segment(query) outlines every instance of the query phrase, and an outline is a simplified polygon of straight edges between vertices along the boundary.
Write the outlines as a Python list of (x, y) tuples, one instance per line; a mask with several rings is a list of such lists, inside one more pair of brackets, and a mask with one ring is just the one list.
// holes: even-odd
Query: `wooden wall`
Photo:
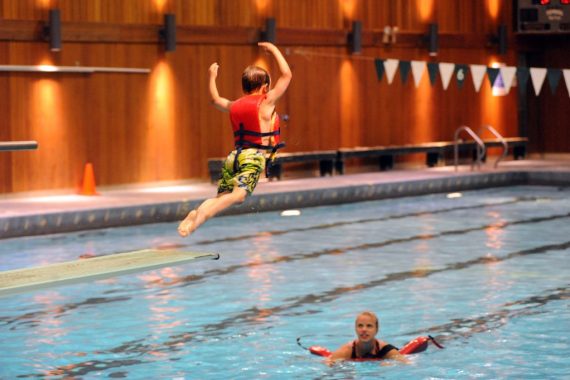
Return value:
[[(501, 22), (511, 24), (511, 0), (120, 0), (0, 0), (0, 64), (150, 68), (150, 74), (96, 73), (80, 74), (0, 73), (0, 140), (38, 140), (41, 149), (30, 152), (0, 153), (0, 193), (74, 188), (78, 185), (85, 162), (93, 162), (99, 186), (149, 182), (207, 178), (207, 158), (225, 155), (233, 147), (228, 118), (209, 105), (207, 70), (211, 62), (220, 62), (219, 88), (222, 95), (232, 99), (240, 96), (240, 75), (244, 67), (254, 62), (266, 66), (276, 75), (276, 65), (256, 47), (267, 16), (277, 21), (277, 44), (285, 53), (294, 73), (292, 84), (277, 111), (290, 117), (283, 134), (289, 151), (332, 149), (345, 146), (402, 144), (452, 139), (454, 130), (464, 123), (476, 129), (483, 124), (491, 124), (506, 136), (518, 136), (516, 91), (504, 97), (493, 97), (486, 81), (479, 93), (475, 93), (469, 76), (461, 90), (453, 82), (445, 92), (440, 82), (432, 88), (426, 74), (417, 90), (411, 77), (405, 85), (397, 77), (391, 85), (376, 79), (374, 57), (486, 64), (497, 61), (516, 66), (517, 55), (514, 48), (500, 58), (488, 38)], [(51, 7), (61, 9), (63, 43), (61, 52), (51, 52), (41, 33)], [(157, 35), (165, 13), (175, 13), (177, 25), (177, 51), (165, 53)], [(351, 57), (345, 43), (354, 19), (363, 20), (363, 52)], [(437, 22), (441, 31), (439, 56), (430, 58), (422, 38), (429, 23)], [(386, 45), (380, 41), (385, 25), (399, 26), (396, 44)]]
[[(570, 99), (568, 91), (562, 77), (555, 92), (552, 92), (547, 79), (539, 96), (535, 96), (534, 91), (530, 89), (523, 101), (527, 103), (528, 116), (525, 120), (525, 127), (528, 131), (528, 137), (533, 143), (535, 151), (541, 153), (570, 153), (570, 119), (567, 110), (569, 106)], [(552, 36), (547, 39), (536, 36), (528, 36), (524, 38), (524, 52), (523, 56), (527, 65), (538, 67), (569, 68), (568, 51), (570, 51), (570, 42), (567, 36)]]

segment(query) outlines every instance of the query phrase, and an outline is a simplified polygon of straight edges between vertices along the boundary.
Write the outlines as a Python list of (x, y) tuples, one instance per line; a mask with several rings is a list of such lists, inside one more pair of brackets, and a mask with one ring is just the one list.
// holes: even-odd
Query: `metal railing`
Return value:
[[(459, 134), (462, 132), (466, 132), (473, 138), (477, 145), (476, 156), (476, 162), (479, 170), (485, 156), (485, 144), (473, 130), (467, 126), (461, 126), (455, 131), (454, 138), (454, 161), (455, 171), (459, 170), (458, 169), (459, 141)], [(473, 170), (473, 161), (471, 165), (471, 170)]]
[(494, 168), (497, 168), (500, 161), (504, 159), (508, 154), (508, 145), (506, 141), (502, 135), (494, 128), (490, 125), (485, 125), (479, 130), (479, 134), (480, 136), (485, 129), (491, 132), (500, 141), (503, 146), (503, 153), (497, 159), (494, 164)]

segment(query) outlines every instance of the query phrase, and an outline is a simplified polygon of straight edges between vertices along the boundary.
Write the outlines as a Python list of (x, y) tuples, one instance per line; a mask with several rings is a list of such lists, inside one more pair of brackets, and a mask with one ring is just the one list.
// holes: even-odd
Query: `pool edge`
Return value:
[[(522, 170), (479, 173), (457, 173), (436, 177), (385, 182), (374, 182), (347, 184), (326, 188), (302, 189), (298, 191), (283, 191), (259, 193), (251, 196), (241, 205), (228, 210), (222, 215), (230, 215), (329, 205), (449, 192), (508, 186), (525, 185), (550, 186), (570, 186), (570, 171), (526, 171)], [(79, 210), (41, 213), (30, 215), (11, 216), (0, 218), (0, 239), (70, 232), (124, 226), (178, 221), (182, 219), (189, 211), (201, 203), (202, 199), (195, 199), (123, 206), (112, 206)]]

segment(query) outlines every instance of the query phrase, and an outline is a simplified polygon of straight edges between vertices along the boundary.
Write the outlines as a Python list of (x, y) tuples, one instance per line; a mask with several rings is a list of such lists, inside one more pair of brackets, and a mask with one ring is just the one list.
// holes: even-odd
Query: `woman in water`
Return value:
[(380, 360), (384, 359), (393, 360), (408, 364), (409, 360), (403, 355), (399, 353), (398, 349), (390, 344), (376, 338), (379, 331), (379, 324), (377, 316), (373, 312), (365, 311), (358, 315), (355, 321), (355, 330), (357, 338), (334, 351), (327, 361), (330, 364), (340, 360)]

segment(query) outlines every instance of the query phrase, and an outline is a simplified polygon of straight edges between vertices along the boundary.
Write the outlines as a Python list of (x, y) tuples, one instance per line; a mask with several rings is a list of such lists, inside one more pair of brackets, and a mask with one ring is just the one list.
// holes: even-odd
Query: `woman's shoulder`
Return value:
[(388, 346), (395, 347), (390, 344), (390, 343), (383, 341), (379, 339), (377, 339), (377, 341), (379, 349), (383, 349), (383, 348)]
[(342, 345), (336, 350), (332, 353), (331, 357), (333, 360), (346, 359), (350, 359), (352, 352), (352, 347), (353, 341), (348, 342)]
[(347, 352), (352, 353), (353, 345), (354, 347), (355, 341), (353, 340), (351, 340), (342, 345), (339, 349), (340, 350), (344, 351), (342, 352)]

